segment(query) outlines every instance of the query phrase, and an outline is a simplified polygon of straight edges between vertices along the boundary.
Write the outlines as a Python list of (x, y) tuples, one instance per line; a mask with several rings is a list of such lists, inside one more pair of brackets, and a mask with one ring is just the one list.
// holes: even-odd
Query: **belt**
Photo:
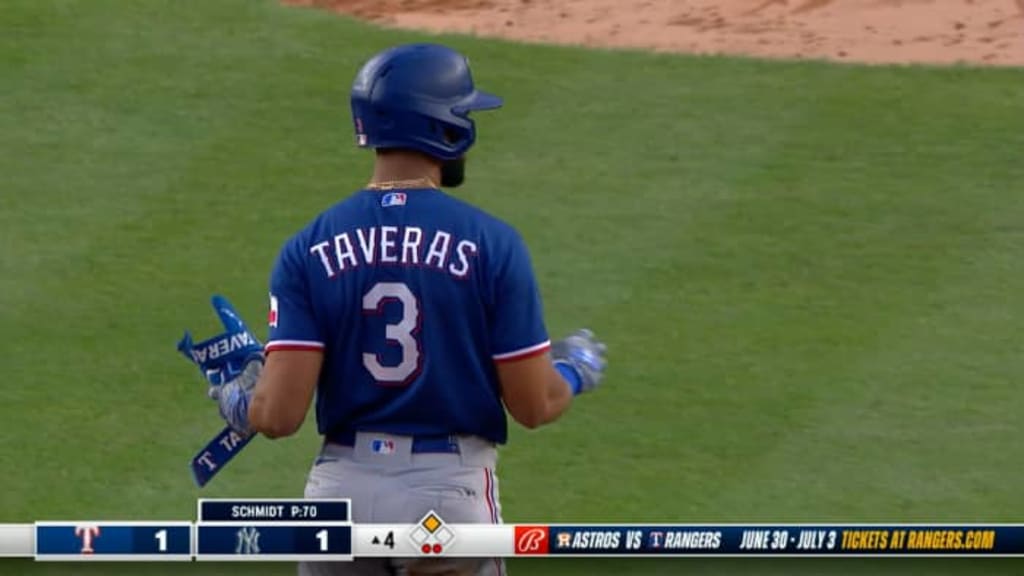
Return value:
[[(460, 453), (460, 449), (457, 436), (453, 435), (413, 435), (411, 446), (411, 453), (439, 453), (456, 454)], [(355, 447), (357, 431), (346, 431), (327, 434), (325, 442), (348, 447)], [(364, 434), (373, 435), (369, 432), (361, 432)]]

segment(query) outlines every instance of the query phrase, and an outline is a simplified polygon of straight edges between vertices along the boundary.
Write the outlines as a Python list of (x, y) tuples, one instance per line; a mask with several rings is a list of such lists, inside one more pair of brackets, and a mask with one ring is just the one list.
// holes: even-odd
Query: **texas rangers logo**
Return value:
[(516, 555), (542, 555), (549, 553), (548, 531), (546, 527), (528, 526), (515, 526), (515, 549), (514, 551)]
[(93, 545), (93, 540), (100, 537), (101, 533), (99, 526), (93, 525), (83, 525), (75, 527), (75, 536), (81, 539), (82, 543), (81, 554), (89, 555), (94, 553)]
[(195, 461), (200, 463), (206, 466), (207, 470), (211, 472), (217, 469), (218, 466), (213, 459), (213, 454), (208, 451), (204, 451)]

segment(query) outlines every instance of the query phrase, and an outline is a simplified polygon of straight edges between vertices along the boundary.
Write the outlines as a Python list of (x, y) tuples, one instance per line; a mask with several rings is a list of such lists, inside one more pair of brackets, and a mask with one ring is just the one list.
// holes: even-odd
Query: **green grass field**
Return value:
[[(841, 66), (665, 56), (531, 46), (453, 37), (444, 40), (471, 55), (478, 84), (507, 98), (505, 110), (478, 116), (481, 138), (472, 155), (468, 184), (456, 193), (518, 226), (532, 248), (553, 335), (587, 324), (609, 341), (611, 369), (603, 389), (581, 400), (561, 423), (534, 432), (514, 429), (500, 468), (504, 517), (509, 522), (1021, 521), (1024, 395), (1016, 378), (1024, 369), (1024, 226), (1024, 71)], [(0, 174), (0, 358), (5, 364), (0, 406), (0, 520), (193, 518), (196, 497), (299, 496), (318, 443), (311, 417), (298, 438), (256, 442), (203, 492), (193, 487), (186, 462), (220, 425), (197, 374), (174, 350), (184, 327), (204, 336), (217, 330), (208, 295), (222, 291), (254, 322), (264, 316), (268, 271), (282, 241), (326, 206), (367, 182), (371, 157), (353, 146), (347, 91), (360, 62), (381, 48), (425, 36), (377, 29), (321, 12), (280, 7), (270, 0), (150, 2), (124, 0), (6, 0), (0, 10)], [(513, 574), (734, 573), (765, 574), (871, 573), (914, 574), (1021, 573), (1020, 561), (716, 560), (611, 562), (513, 561)], [(41, 566), (7, 560), (0, 574), (293, 574), (292, 566)]]

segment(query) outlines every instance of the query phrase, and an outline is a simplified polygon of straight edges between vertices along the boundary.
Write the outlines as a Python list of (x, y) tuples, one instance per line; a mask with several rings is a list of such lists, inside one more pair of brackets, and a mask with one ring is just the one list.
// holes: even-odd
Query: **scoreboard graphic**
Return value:
[(232, 500), (206, 499), (198, 501), (195, 521), (43, 521), (28, 525), (0, 525), (0, 557), (32, 557), (39, 561), (348, 561), (361, 557), (667, 557), (704, 556), (817, 557), (840, 556), (955, 557), (1024, 556), (1024, 524), (720, 524), (579, 524), (507, 524), (499, 525), (449, 524), (438, 511), (430, 511), (414, 524), (352, 524), (349, 500), (261, 499)]
[(175, 561), (191, 561), (193, 556), (192, 539), (192, 522), (38, 522), (35, 526), (35, 559), (63, 561), (71, 560), (138, 561), (154, 560)]
[(200, 561), (289, 561), (306, 560), (329, 561), (352, 561), (352, 526), (350, 522), (350, 504), (348, 500), (244, 500), (199, 500), (198, 521), (195, 527), (196, 540), (195, 558)]

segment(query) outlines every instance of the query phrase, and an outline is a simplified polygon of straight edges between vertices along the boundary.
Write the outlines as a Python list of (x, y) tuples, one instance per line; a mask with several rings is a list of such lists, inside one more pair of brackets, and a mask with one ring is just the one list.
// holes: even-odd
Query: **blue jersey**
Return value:
[(363, 190), (325, 211), (283, 246), (271, 276), (270, 336), (265, 350), (324, 350), (324, 362), (317, 390), (316, 411), (319, 433), (328, 437), (360, 431), (408, 435), (474, 434), (500, 444), (506, 441), (507, 425), (494, 363), (544, 353), (549, 347), (539, 292), (524, 241), (510, 225), (437, 189), (398, 191)]

